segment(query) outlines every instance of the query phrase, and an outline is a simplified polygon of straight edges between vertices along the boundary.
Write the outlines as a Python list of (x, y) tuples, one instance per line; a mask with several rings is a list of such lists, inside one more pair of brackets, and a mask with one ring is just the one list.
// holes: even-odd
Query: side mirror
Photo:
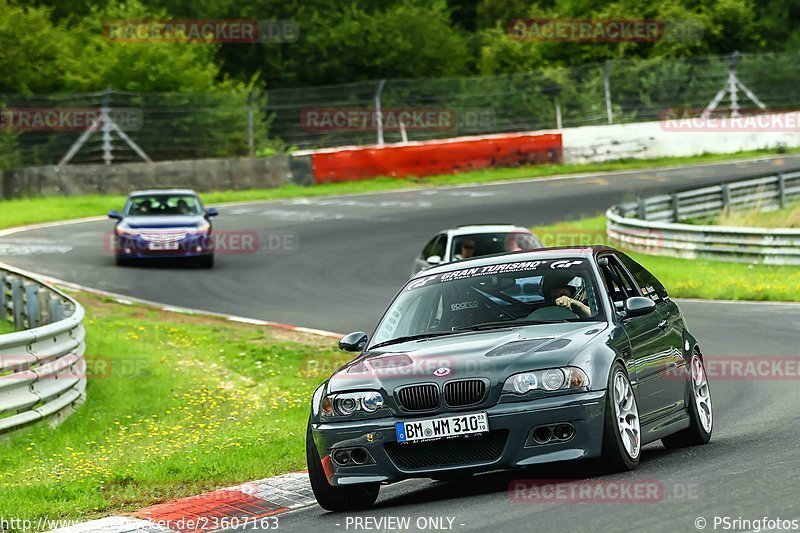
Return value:
[(219, 214), (218, 210), (215, 208), (207, 208), (205, 214), (206, 218), (210, 218), (218, 216)]
[(656, 308), (656, 304), (652, 299), (644, 297), (632, 297), (625, 300), (624, 311), (624, 318), (631, 318), (645, 315), (653, 312)]
[(432, 265), (436, 265), (441, 264), (442, 260), (441, 256), (437, 255), (429, 256), (426, 260), (428, 264)]
[(121, 214), (116, 210), (110, 210), (107, 215), (111, 219), (121, 220), (122, 218)]
[(358, 331), (346, 335), (340, 339), (338, 345), (341, 350), (351, 352), (360, 352), (365, 348), (368, 340), (367, 334), (363, 332)]

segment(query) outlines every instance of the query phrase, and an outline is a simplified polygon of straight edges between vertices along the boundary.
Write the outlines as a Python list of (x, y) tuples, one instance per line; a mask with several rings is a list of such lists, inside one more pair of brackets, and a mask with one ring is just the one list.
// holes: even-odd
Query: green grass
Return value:
[[(630, 256), (649, 270), (663, 283), (671, 296), (681, 298), (769, 301), (800, 301), (800, 267), (786, 266), (773, 266), (657, 256), (628, 252)], [(591, 244), (609, 244), (623, 250), (618, 244), (609, 240), (605, 233), (605, 216), (597, 216), (576, 221), (531, 228), (546, 246), (583, 246)]]
[[(79, 295), (87, 311), (89, 385), (86, 403), (59, 427), (33, 426), (0, 438), (0, 507), (15, 518), (86, 518), (128, 511), (163, 501), (196, 494), (208, 490), (304, 468), (304, 434), (312, 391), (331, 371), (346, 360), (333, 341), (275, 329), (170, 313), (142, 306), (126, 306), (93, 296)], [(317, 369), (310, 376), (305, 369)]]
[[(520, 179), (549, 177), (562, 174), (630, 170), (645, 168), (724, 161), (780, 153), (774, 150), (742, 152), (735, 154), (706, 154), (702, 156), (661, 158), (644, 160), (632, 159), (604, 163), (541, 165), (507, 168), (499, 168), (422, 178), (408, 178), (404, 179), (383, 177), (365, 181), (323, 184), (306, 187), (290, 185), (272, 189), (259, 189), (202, 193), (203, 201), (209, 205), (232, 202), (377, 192), (408, 188), (420, 188), (451, 185), (471, 184)], [(120, 195), (89, 195), (73, 197), (30, 198), (0, 201), (0, 229), (21, 225), (100, 215), (112, 209), (121, 209), (125, 198)], [(780, 152), (785, 153), (800, 152), (798, 148)]]
[(728, 226), (760, 227), (765, 228), (800, 228), (800, 203), (798, 203), (779, 210), (767, 211), (762, 211), (760, 206), (758, 205), (753, 208), (744, 210), (724, 210), (716, 217), (704, 223)]
[(0, 320), (0, 334), (2, 334), (11, 333), (15, 331), (13, 324), (5, 320), (1, 319)]

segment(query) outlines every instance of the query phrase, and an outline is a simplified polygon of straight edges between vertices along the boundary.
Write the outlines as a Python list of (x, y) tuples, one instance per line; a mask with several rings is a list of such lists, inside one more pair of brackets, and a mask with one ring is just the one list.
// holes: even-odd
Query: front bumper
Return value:
[(129, 259), (136, 259), (161, 258), (166, 259), (210, 256), (214, 254), (213, 242), (210, 236), (206, 234), (190, 234), (179, 240), (169, 244), (163, 243), (155, 244), (161, 249), (152, 249), (152, 241), (145, 240), (138, 236), (131, 236), (115, 235), (114, 253), (119, 257)]
[[(396, 453), (397, 446), (412, 447), (403, 452), (413, 454), (416, 443), (397, 445), (394, 424), (399, 421), (407, 422), (414, 419), (434, 418), (429, 416), (395, 418), (391, 417), (353, 422), (341, 422), (312, 424), (312, 436), (331, 486), (375, 482), (393, 482), (416, 477), (434, 477), (497, 470), (521, 468), (536, 464), (596, 457), (602, 452), (603, 421), (606, 391), (592, 391), (583, 393), (564, 395), (525, 402), (502, 403), (488, 408), (471, 410), (465, 412), (486, 412), (488, 416), (490, 435), (496, 432), (507, 432), (507, 438), (498, 457), (480, 461), (430, 467), (410, 468), (401, 464)], [(574, 435), (568, 441), (526, 445), (531, 431), (536, 426), (570, 423), (575, 429)], [(331, 459), (330, 455), (339, 448), (364, 447), (374, 459), (373, 464), (340, 466)], [(435, 441), (443, 446), (453, 446), (454, 440)], [(460, 413), (452, 412), (436, 416), (450, 416)]]

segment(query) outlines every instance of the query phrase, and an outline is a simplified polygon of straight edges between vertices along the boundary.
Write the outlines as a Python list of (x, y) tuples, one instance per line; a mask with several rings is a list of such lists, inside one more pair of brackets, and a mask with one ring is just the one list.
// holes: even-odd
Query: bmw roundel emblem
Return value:
[(450, 368), (446, 367), (442, 367), (435, 370), (434, 373), (435, 376), (440, 377), (447, 376), (450, 372)]

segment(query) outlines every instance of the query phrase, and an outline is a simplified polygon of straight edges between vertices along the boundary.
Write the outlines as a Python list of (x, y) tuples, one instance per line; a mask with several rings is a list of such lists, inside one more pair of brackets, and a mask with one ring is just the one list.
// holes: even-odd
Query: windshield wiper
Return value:
[(516, 327), (530, 325), (559, 323), (568, 321), (567, 319), (551, 320), (537, 320), (529, 319), (527, 320), (503, 321), (497, 321), (481, 323), (470, 326), (465, 326), (457, 329), (456, 331), (467, 331), (471, 330), (475, 331), (479, 330), (503, 328), (510, 327)]
[(454, 332), (436, 332), (434, 333), (427, 333), (414, 335), (404, 336), (399, 337), (382, 342), (374, 345), (369, 348), (371, 350), (388, 345), (400, 343), (410, 341), (423, 339), (442, 336), (449, 335)]

